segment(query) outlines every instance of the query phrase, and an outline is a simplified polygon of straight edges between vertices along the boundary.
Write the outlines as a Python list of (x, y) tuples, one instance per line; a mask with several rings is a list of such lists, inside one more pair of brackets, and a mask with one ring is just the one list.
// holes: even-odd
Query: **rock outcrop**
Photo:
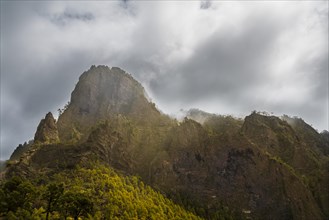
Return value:
[(41, 143), (45, 144), (45, 143), (49, 144), (51, 143), (55, 143), (59, 141), (57, 125), (56, 126), (56, 121), (53, 116), (51, 112), (50, 112), (46, 114), (45, 118), (41, 120), (37, 128), (37, 130), (34, 137), (34, 142), (37, 143)]
[(80, 76), (79, 81), (71, 95), (71, 100), (66, 110), (59, 117), (58, 122), (59, 136), (61, 141), (65, 142), (69, 141), (73, 142), (86, 139), (90, 132), (90, 128), (97, 124), (98, 122), (106, 120), (115, 115), (120, 114), (132, 117), (142, 121), (146, 118), (152, 119), (152, 117), (160, 115), (159, 111), (155, 108), (154, 104), (150, 103), (146, 98), (144, 88), (129, 74), (117, 67), (110, 68), (106, 66), (92, 66), (89, 70), (85, 72)]

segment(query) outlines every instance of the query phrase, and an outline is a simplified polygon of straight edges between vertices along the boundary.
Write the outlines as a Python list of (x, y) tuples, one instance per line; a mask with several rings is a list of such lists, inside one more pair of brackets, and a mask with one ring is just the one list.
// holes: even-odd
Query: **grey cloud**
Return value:
[[(243, 29), (236, 33), (233, 28), (228, 27), (225, 29), (218, 30), (195, 49), (194, 55), (177, 68), (159, 78), (154, 80), (151, 85), (153, 90), (160, 94), (162, 98), (172, 99), (174, 97), (190, 102), (209, 98), (213, 96), (220, 98), (231, 99), (243, 99), (244, 91), (258, 84), (266, 82), (268, 79), (265, 71), (272, 45), (279, 33), (279, 26), (271, 21), (261, 20), (258, 16), (245, 22)], [(179, 82), (174, 85), (170, 82)]]
[(129, 4), (129, 0), (123, 0), (120, 2), (120, 6), (126, 9), (129, 7), (128, 2)]
[[(69, 100), (71, 92), (79, 76), (84, 70), (88, 69), (93, 62), (90, 62), (87, 57), (82, 57), (74, 56), (77, 60), (72, 60), (68, 63), (63, 60), (53, 60), (54, 66), (49, 66), (42, 65), (36, 70), (32, 71), (26, 70), (25, 74), (29, 76), (17, 82), (15, 74), (10, 73), (1, 70), (3, 78), (6, 78), (5, 83), (13, 85), (10, 87), (5, 87), (1, 92), (1, 96), (7, 99), (2, 101), (1, 110), (1, 123), (2, 127), (1, 136), (1, 149), (11, 149), (21, 143), (33, 138), (36, 127), (41, 119), (47, 112), (51, 111), (56, 114), (56, 109), (61, 108)], [(8, 151), (2, 152), (4, 158), (9, 156)]]
[(312, 82), (312, 92), (311, 96), (313, 101), (322, 102), (322, 100), (326, 100), (326, 97), (328, 97), (328, 83), (329, 85), (328, 77), (328, 73), (329, 59), (328, 51), (324, 52), (321, 57), (316, 57), (312, 59), (307, 62), (303, 62), (299, 69), (299, 71), (307, 72), (310, 73), (308, 77), (308, 81)]
[(203, 9), (207, 9), (211, 7), (211, 1), (209, 0), (202, 0), (200, 3), (200, 8)]
[[(279, 114), (301, 115), (308, 121), (324, 129), (328, 129), (328, 46), (319, 51), (316, 57), (311, 59), (302, 55), (297, 62), (297, 68), (286, 74), (295, 74), (302, 72), (306, 75), (308, 83), (303, 90), (310, 90), (310, 99), (305, 97), (302, 103), (294, 104), (284, 101), (273, 102), (268, 98), (272, 88), (273, 82), (269, 71), (271, 71), (269, 66), (276, 62), (273, 58), (272, 54), (276, 49), (278, 39), (294, 24), (290, 20), (285, 23), (279, 20), (274, 20), (270, 13), (268, 18), (263, 15), (259, 16), (255, 15), (248, 19), (241, 28), (237, 36), (233, 29), (219, 30), (195, 49), (193, 56), (175, 69), (151, 81), (150, 86), (157, 98), (165, 103), (175, 102), (179, 100), (189, 106), (197, 105), (205, 100), (219, 103), (216, 112), (223, 112), (222, 105), (229, 105), (233, 113), (237, 110), (246, 114), (254, 109), (265, 110)], [(261, 95), (256, 91), (259, 87), (269, 87)], [(201, 106), (204, 110), (208, 111), (207, 106)], [(293, 84), (297, 82), (289, 82)]]
[[(297, 57), (295, 66), (286, 69), (287, 75), (274, 76), (270, 74), (273, 66), (282, 66), (272, 53), (283, 48), (278, 43), (283, 36), (300, 26), (305, 27), (300, 17), (317, 15), (319, 19), (313, 19), (307, 30), (310, 34), (324, 37), (314, 39), (328, 39), (328, 8), (318, 3), (301, 3), (290, 9), (284, 8), (284, 12), (254, 7), (263, 4), (250, 4), (237, 10), (242, 2), (236, 2), (236, 7), (227, 7), (231, 2), (200, 1), (189, 4), (182, 2), (165, 2), (107, 1), (78, 3), (73, 1), (65, 2), (49, 1), (43, 2), (1, 1), (1, 159), (8, 158), (15, 146), (33, 137), (37, 125), (48, 111), (55, 112), (67, 102), (80, 74), (93, 64), (100, 65), (118, 66), (130, 73), (144, 85), (154, 100), (166, 113), (183, 108), (196, 107), (218, 113), (248, 114), (252, 110), (265, 110), (299, 116), (322, 129), (329, 127), (326, 123), (328, 109), (325, 105), (328, 100), (328, 48), (313, 48), (312, 42), (307, 41), (299, 47), (308, 49), (313, 56), (297, 51), (285, 51), (287, 57)], [(266, 97), (276, 93), (282, 81), (285, 87), (290, 85), (309, 93), (297, 103), (292, 100), (279, 97), (274, 101)], [(293, 33), (286, 46), (301, 37)], [(300, 12), (297, 6), (305, 4)], [(300, 87), (302, 79), (306, 88)], [(298, 75), (301, 71), (305, 75)]]
[(94, 15), (93, 14), (89, 12), (83, 13), (82, 14), (73, 12), (66, 11), (62, 12), (64, 13), (51, 15), (50, 20), (54, 23), (58, 25), (65, 25), (70, 22), (76, 20), (86, 22), (95, 19)]

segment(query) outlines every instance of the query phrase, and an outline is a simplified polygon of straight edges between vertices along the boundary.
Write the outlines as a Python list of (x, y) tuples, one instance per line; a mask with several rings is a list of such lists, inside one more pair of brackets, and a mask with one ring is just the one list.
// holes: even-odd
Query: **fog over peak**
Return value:
[(300, 117), (320, 131), (328, 128), (328, 1), (281, 1), (275, 2), (249, 1), (206, 1), (170, 1), (151, 2), (147, 1), (53, 1), (40, 2), (26, 1), (1, 1), (1, 159), (7, 159), (17, 145), (32, 138), (40, 119), (49, 111), (55, 113), (66, 104), (80, 74), (94, 64), (99, 65), (117, 66), (132, 74), (134, 78), (141, 82), (152, 99), (163, 112), (170, 114), (177, 112), (181, 109), (197, 108), (209, 112), (221, 114), (232, 114), (240, 117), (248, 114), (253, 110), (273, 112), (277, 115), (286, 114)]

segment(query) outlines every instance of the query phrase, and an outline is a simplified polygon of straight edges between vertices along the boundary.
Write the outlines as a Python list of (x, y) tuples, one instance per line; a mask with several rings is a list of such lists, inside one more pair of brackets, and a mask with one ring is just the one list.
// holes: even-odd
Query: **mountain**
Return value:
[[(320, 134), (301, 119), (286, 116), (280, 117), (254, 112), (244, 119), (207, 113), (196, 109), (188, 111), (185, 119), (180, 122), (161, 113), (146, 97), (143, 87), (127, 73), (117, 67), (93, 66), (81, 75), (68, 104), (56, 122), (49, 112), (39, 125), (33, 142), (21, 150), (16, 150), (8, 164), (5, 173), (6, 180), (19, 176), (28, 180), (34, 180), (41, 176), (53, 177), (51, 181), (61, 181), (55, 178), (70, 172), (74, 180), (81, 168), (93, 170), (103, 166), (124, 176), (139, 176), (143, 182), (185, 208), (192, 214), (208, 219), (327, 219), (329, 215), (329, 190), (329, 159), (328, 155), (329, 143), (326, 131)], [(47, 180), (44, 184), (51, 182)]]

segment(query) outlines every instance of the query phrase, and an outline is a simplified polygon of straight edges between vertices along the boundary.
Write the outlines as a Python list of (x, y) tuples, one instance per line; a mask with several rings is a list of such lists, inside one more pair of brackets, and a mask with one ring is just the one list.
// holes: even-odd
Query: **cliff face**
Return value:
[[(245, 217), (250, 217), (262, 220), (266, 216), (275, 219), (302, 219), (323, 218), (323, 213), (319, 205), (313, 196), (313, 192), (305, 182), (299, 168), (303, 170), (308, 168), (308, 164), (300, 165), (294, 169), (280, 158), (280, 147), (272, 155), (266, 151), (267, 143), (271, 139), (264, 137), (263, 143), (255, 143), (247, 134), (246, 123), (238, 130), (227, 133), (220, 129), (223, 123), (228, 127), (233, 128), (238, 124), (240, 120), (228, 122), (228, 118), (213, 117), (211, 123), (206, 121), (204, 127), (192, 120), (187, 120), (173, 129), (166, 146), (168, 157), (163, 157), (157, 161), (153, 159), (149, 178), (152, 184), (174, 195), (178, 193), (183, 196), (194, 199), (202, 204), (207, 204), (210, 210), (215, 210), (218, 203), (223, 203), (234, 209), (244, 213)], [(261, 119), (262, 123), (272, 119), (265, 116)], [(286, 135), (293, 136), (294, 132), (290, 130)], [(311, 174), (305, 174), (305, 178), (311, 178)], [(255, 133), (264, 131), (261, 129), (256, 129)], [(310, 158), (304, 157), (305, 161), (309, 162)], [(321, 173), (320, 177), (325, 177), (326, 173)], [(269, 129), (276, 128), (270, 124)], [(286, 123), (275, 117), (281, 123)], [(323, 168), (316, 167), (318, 169), (323, 171)], [(287, 144), (287, 148), (292, 147)], [(255, 115), (253, 117), (261, 117)]]
[[(244, 123), (242, 127), (242, 131), (250, 141), (256, 145), (258, 149), (266, 154), (271, 158), (287, 168), (305, 185), (309, 187), (308, 188), (321, 209), (327, 216), (329, 213), (328, 207), (329, 203), (328, 197), (329, 193), (328, 189), (325, 185), (329, 184), (328, 177), (328, 157), (327, 157), (324, 149), (328, 149), (329, 143), (322, 138), (320, 134), (302, 120), (297, 118), (293, 119), (283, 115), (282, 119), (274, 116), (266, 116), (254, 113), (244, 119)], [(295, 190), (290, 190), (286, 192), (291, 192)]]
[[(329, 185), (328, 164), (329, 159), (324, 150), (329, 144), (326, 134), (319, 134), (305, 123), (293, 123), (285, 119), (253, 113), (244, 119), (237, 119), (230, 116), (220, 116), (195, 110), (189, 112), (188, 118), (180, 123), (163, 115), (145, 98), (143, 87), (128, 74), (118, 68), (109, 68), (105, 66), (97, 66), (83, 73), (71, 96), (70, 103), (55, 125), (52, 115), (47, 114), (38, 127), (35, 140), (40, 145), (32, 145), (31, 150), (25, 153), (26, 158), (8, 168), (7, 175), (36, 175), (47, 170), (52, 173), (67, 169), (73, 169), (77, 164), (83, 166), (89, 162), (100, 162), (128, 174), (138, 175), (147, 183), (188, 207), (194, 207), (200, 215), (212, 219), (216, 219), (216, 212), (223, 211), (222, 207), (228, 207), (236, 213), (238, 218), (268, 219), (324, 219), (329, 216), (328, 207), (329, 202), (327, 185)], [(56, 127), (57, 125), (60, 142), (56, 142), (57, 138)]]
[(144, 88), (134, 79), (128, 74), (119, 68), (116, 67), (110, 68), (106, 66), (92, 66), (89, 70), (85, 72), (80, 76), (79, 81), (71, 95), (71, 101), (66, 110), (60, 116), (58, 121), (59, 136), (62, 142), (69, 141), (76, 141), (81, 139), (81, 138), (85, 140), (90, 132), (91, 127), (98, 123), (107, 119), (114, 115), (119, 114), (131, 116), (142, 120), (146, 117), (151, 117), (154, 115), (159, 115), (159, 113), (151, 103), (144, 97)]

